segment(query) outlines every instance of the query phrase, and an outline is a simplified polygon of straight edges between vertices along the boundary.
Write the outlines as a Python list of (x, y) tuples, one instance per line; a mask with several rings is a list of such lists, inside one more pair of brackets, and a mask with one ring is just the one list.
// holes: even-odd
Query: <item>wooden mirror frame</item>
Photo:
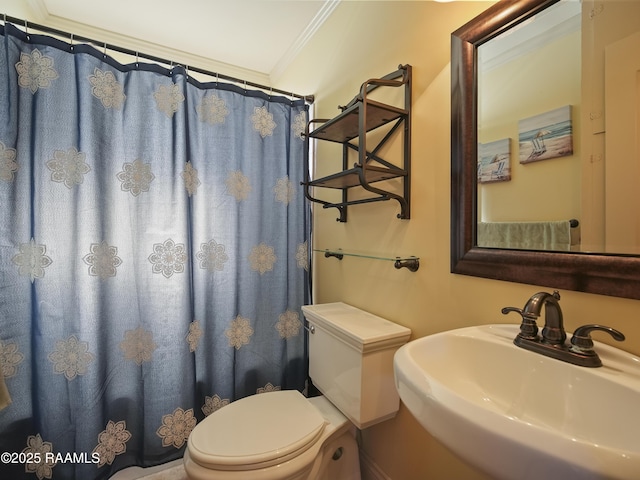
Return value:
[(478, 247), (476, 239), (477, 221), (477, 94), (477, 50), (480, 45), (553, 4), (559, 0), (502, 0), (454, 32), (451, 38), (451, 272), (461, 274), (520, 283), (620, 297), (640, 299), (640, 256), (517, 250)]

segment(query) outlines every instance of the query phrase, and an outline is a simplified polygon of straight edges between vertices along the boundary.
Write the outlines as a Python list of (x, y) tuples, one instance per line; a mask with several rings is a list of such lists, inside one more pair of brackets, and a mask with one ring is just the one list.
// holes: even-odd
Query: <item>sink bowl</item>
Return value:
[(424, 428), (465, 461), (497, 479), (640, 479), (640, 358), (605, 344), (594, 342), (604, 366), (597, 368), (580, 367), (517, 347), (513, 344), (519, 325), (498, 324), (469, 327), (435, 334), (409, 342), (397, 351), (394, 358), (394, 373), (400, 398)]

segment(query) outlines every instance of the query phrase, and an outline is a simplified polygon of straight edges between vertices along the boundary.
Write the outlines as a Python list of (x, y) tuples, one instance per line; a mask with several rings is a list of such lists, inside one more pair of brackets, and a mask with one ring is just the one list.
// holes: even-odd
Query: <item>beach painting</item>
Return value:
[(486, 183), (506, 181), (511, 180), (511, 175), (510, 160), (511, 156), (510, 145), (510, 139), (506, 138), (492, 142), (478, 145), (478, 159), (477, 174), (479, 183)]
[(573, 151), (573, 141), (571, 115), (571, 106), (566, 106), (535, 116), (520, 120), (518, 125), (519, 137), (519, 160), (521, 164), (572, 155)]

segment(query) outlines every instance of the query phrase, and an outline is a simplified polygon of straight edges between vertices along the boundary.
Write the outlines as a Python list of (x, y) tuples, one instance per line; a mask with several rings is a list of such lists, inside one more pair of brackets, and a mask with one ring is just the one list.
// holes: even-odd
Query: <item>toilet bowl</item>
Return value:
[(198, 424), (190, 434), (184, 456), (184, 465), (188, 478), (194, 480), (360, 480), (359, 455), (355, 437), (357, 428), (364, 428), (393, 417), (399, 408), (399, 398), (393, 383), (393, 353), (409, 339), (410, 330), (346, 304), (340, 303), (304, 306), (303, 311), (308, 323), (310, 377), (323, 395), (309, 398), (294, 390), (277, 391), (253, 395), (236, 401), (214, 412)]
[(293, 390), (264, 393), (239, 400), (214, 413), (201, 422), (191, 434), (184, 458), (185, 470), (191, 480), (254, 480), (359, 479), (358, 452), (355, 440), (355, 429), (344, 415), (322, 396), (308, 399), (298, 392)]

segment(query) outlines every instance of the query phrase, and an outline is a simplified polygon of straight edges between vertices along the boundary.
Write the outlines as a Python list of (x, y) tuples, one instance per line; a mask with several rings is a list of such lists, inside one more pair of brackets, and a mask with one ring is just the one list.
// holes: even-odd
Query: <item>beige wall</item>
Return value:
[[(443, 4), (423, 1), (419, 2), (343, 2), (336, 13), (278, 82), (283, 88), (316, 94), (316, 116), (327, 118), (338, 114), (337, 105), (343, 105), (353, 97), (364, 80), (390, 72), (403, 62), (414, 66), (412, 218), (406, 221), (396, 219), (397, 204), (387, 202), (350, 207), (347, 224), (336, 223), (336, 211), (315, 208), (314, 234), (317, 247), (352, 249), (389, 254), (412, 254), (420, 257), (421, 267), (417, 273), (394, 269), (388, 262), (347, 257), (341, 261), (319, 255), (314, 260), (315, 302), (344, 301), (411, 328), (414, 338), (457, 327), (498, 322), (517, 322), (518, 318), (501, 316), (500, 308), (509, 305), (522, 306), (529, 296), (544, 288), (456, 275), (449, 273), (450, 180), (450, 33), (488, 7), (492, 3), (460, 2)], [(458, 460), (422, 429), (402, 406), (397, 418), (363, 431), (363, 449), (393, 480), (409, 480), (465, 478), (486, 478)], [(628, 336), (622, 348), (640, 355), (640, 301), (561, 291), (566, 326), (570, 331), (582, 324), (600, 322), (618, 328)], [(340, 151), (324, 148), (319, 151), (320, 175), (339, 171)], [(598, 340), (610, 341), (600, 334)]]

